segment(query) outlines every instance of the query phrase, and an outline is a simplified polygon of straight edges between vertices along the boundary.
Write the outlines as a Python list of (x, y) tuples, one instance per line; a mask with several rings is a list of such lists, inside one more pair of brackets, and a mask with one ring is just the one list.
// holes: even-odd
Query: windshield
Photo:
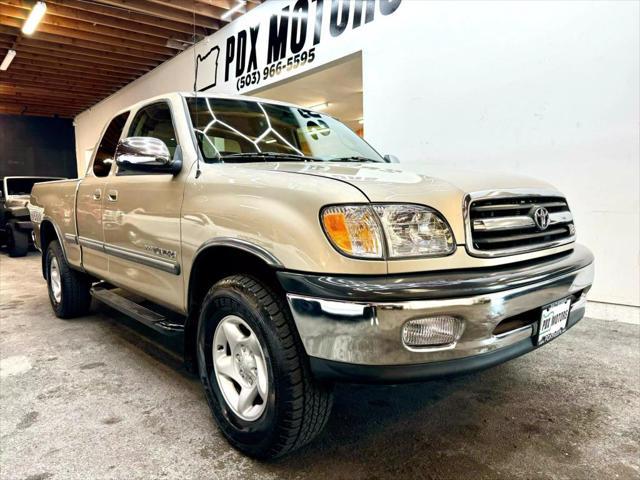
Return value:
[(244, 100), (189, 97), (187, 101), (199, 148), (205, 160), (217, 160), (230, 161), (242, 158), (252, 161), (261, 158), (277, 157), (286, 160), (298, 160), (301, 156), (306, 161), (367, 161), (384, 162), (379, 154), (345, 125), (331, 117), (311, 110)]
[(32, 188), (35, 183), (50, 181), (54, 180), (58, 180), (60, 178), (34, 177), (28, 177), (24, 178), (16, 177), (7, 177), (6, 180), (7, 190), (6, 195), (12, 195), (16, 196), (25, 195), (30, 195)]

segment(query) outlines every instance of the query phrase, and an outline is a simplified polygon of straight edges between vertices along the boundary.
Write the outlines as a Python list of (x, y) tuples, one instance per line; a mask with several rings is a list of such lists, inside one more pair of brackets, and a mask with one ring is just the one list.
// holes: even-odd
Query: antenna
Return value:
[[(196, 119), (196, 124), (199, 125), (198, 105), (197, 96), (197, 82), (198, 68), (196, 52), (196, 20), (195, 1), (193, 7), (193, 37), (192, 39), (193, 43), (192, 50), (193, 48), (194, 71), (194, 82), (193, 86), (194, 92), (194, 101), (196, 112), (195, 111)], [(200, 163), (200, 159), (201, 153), (197, 150), (196, 169), (196, 173), (195, 178), (198, 179), (201, 174)], [(197, 145), (197, 138), (196, 143)]]

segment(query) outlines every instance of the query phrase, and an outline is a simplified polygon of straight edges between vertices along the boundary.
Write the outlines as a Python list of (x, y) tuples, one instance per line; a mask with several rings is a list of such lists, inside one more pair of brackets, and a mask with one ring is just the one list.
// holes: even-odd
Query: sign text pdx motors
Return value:
[(320, 51), (346, 32), (360, 28), (376, 20), (376, 18), (390, 15), (398, 9), (403, 0), (296, 0), (267, 16), (257, 24), (243, 28), (228, 36), (225, 40), (203, 50), (197, 56), (194, 89), (202, 91), (224, 84), (238, 92), (293, 75), (295, 71), (316, 62)]

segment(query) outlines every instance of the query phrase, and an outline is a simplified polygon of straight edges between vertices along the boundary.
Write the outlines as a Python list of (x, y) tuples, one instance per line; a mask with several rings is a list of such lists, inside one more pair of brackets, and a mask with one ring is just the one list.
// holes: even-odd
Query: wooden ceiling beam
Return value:
[(124, 86), (136, 77), (121, 77), (98, 74), (99, 73), (77, 72), (70, 73), (69, 70), (64, 70), (30, 64), (24, 61), (14, 60), (11, 66), (12, 71), (18, 70), (18, 71), (41, 75), (43, 79), (46, 79), (48, 75), (52, 74), (62, 78), (66, 78), (75, 79), (73, 78), (91, 80), (95, 82), (103, 82), (109, 85), (117, 85)]
[(82, 111), (72, 110), (65, 110), (54, 107), (45, 107), (29, 106), (18, 104), (0, 102), (0, 113), (24, 116), (42, 116), (64, 118), (69, 118), (71, 119), (78, 115)]
[[(139, 50), (121, 46), (107, 45), (95, 41), (78, 38), (69, 38), (65, 32), (44, 32), (41, 28), (28, 38), (59, 44), (78, 46), (99, 51), (106, 55), (113, 53), (117, 53), (151, 61), (163, 62), (171, 57), (165, 55), (160, 55), (152, 52)], [(21, 27), (21, 21), (9, 18), (11, 24), (5, 24), (4, 21), (7, 17), (0, 16), (0, 33), (5, 33), (18, 35)], [(49, 27), (49, 29), (53, 28), (55, 31), (56, 27)]]
[[(91, 78), (100, 79), (104, 81), (129, 81), (134, 79), (141, 75), (124, 72), (119, 73), (100, 70), (94, 68), (73, 66), (73, 68), (69, 68), (62, 62), (44, 62), (41, 60), (35, 60), (27, 58), (24, 55), (15, 57), (12, 63), (12, 68), (15, 64), (18, 68), (31, 68), (35, 70), (40, 70), (44, 73), (49, 72), (54, 73), (58, 73), (80, 78), (86, 77)], [(74, 73), (69, 74), (70, 71)]]
[(85, 91), (89, 93), (93, 92), (98, 96), (106, 97), (119, 90), (119, 85), (103, 85), (86, 82), (80, 82), (76, 80), (72, 80), (56, 77), (48, 76), (45, 80), (38, 76), (23, 72), (14, 72), (9, 75), (3, 75), (1, 80), (15, 84), (19, 84), (39, 86), (43, 86), (50, 85), (51, 87), (70, 92), (77, 90)]
[[(149, 0), (149, 2), (155, 4), (177, 9), (186, 12), (192, 16), (194, 12), (198, 15), (219, 20), (228, 10), (225, 8), (221, 8), (211, 4), (212, 3), (205, 3), (194, 0)], [(229, 23), (224, 21), (222, 22)]]
[[(149, 71), (149, 66), (139, 65), (134, 63), (130, 63), (119, 60), (115, 60), (110, 57), (102, 57), (82, 54), (72, 51), (74, 53), (68, 52), (62, 52), (58, 50), (31, 46), (20, 40), (17, 46), (20, 55), (23, 53), (27, 53), (41, 55), (47, 58), (76, 60), (102, 66), (135, 71), (142, 73)], [(6, 42), (0, 41), (0, 45), (9, 48), (9, 46)]]
[(69, 92), (80, 92), (94, 95), (96, 97), (102, 97), (107, 96), (118, 90), (115, 87), (110, 89), (99, 86), (99, 87), (94, 84), (90, 84), (73, 82), (56, 79), (49, 77), (44, 81), (38, 77), (16, 73), (9, 75), (3, 75), (0, 79), (0, 84), (17, 85), (21, 85), (42, 88), (50, 88), (54, 90)]
[[(140, 33), (140, 28), (131, 30), (127, 29), (124, 24), (119, 27), (106, 26), (87, 20), (82, 20), (72, 17), (57, 15), (54, 11), (65, 7), (53, 6), (47, 9), (47, 13), (43, 19), (41, 24), (56, 26), (93, 34), (103, 35), (107, 37), (121, 38), (131, 42), (165, 47), (166, 38)], [(0, 14), (25, 21), (30, 12), (29, 8), (12, 6), (6, 4), (6, 0), (0, 1)]]
[(65, 112), (77, 114), (91, 107), (93, 104), (68, 106), (60, 103), (42, 103), (45, 99), (34, 98), (33, 100), (28, 100), (24, 98), (16, 98), (14, 99), (0, 94), (0, 104), (5, 104), (20, 105), (29, 109), (45, 109), (45, 108), (60, 112)]
[(49, 98), (40, 96), (16, 94), (12, 95), (7, 95), (0, 92), (0, 103), (8, 103), (19, 104), (27, 106), (42, 107), (55, 107), (62, 110), (69, 111), (81, 111), (85, 110), (97, 102), (72, 102), (61, 100), (53, 100)]
[(71, 99), (82, 101), (96, 102), (96, 95), (76, 91), (72, 93), (68, 91), (64, 91), (46, 88), (47, 87), (37, 87), (21, 84), (16, 85), (0, 82), (0, 94), (17, 95), (21, 94), (38, 96), (42, 96), (46, 98), (59, 99), (66, 101)]
[[(161, 18), (179, 22), (189, 25), (193, 25), (194, 21), (194, 17), (193, 12), (188, 12), (177, 8), (155, 3), (145, 0), (100, 0), (100, 3), (123, 8), (135, 12), (152, 15)], [(195, 18), (195, 26), (215, 31), (221, 28), (222, 24), (219, 20), (201, 15), (196, 13)]]
[[(164, 29), (154, 25), (147, 25), (121, 18), (81, 10), (63, 5), (47, 2), (47, 16), (51, 15), (56, 17), (83, 22), (87, 22), (92, 25), (122, 30), (129, 32), (137, 32), (154, 37), (159, 37), (162, 45), (166, 42), (167, 38), (174, 38), (178, 40), (191, 42), (193, 37), (191, 34), (186, 34)], [(29, 12), (32, 6), (30, 1), (24, 0), (0, 0), (0, 4), (22, 9)]]
[(161, 61), (151, 60), (147, 60), (136, 57), (110, 52), (104, 52), (104, 50), (99, 50), (71, 45), (60, 44), (41, 40), (33, 38), (21, 37), (18, 42), (19, 47), (34, 47), (44, 51), (54, 52), (58, 55), (65, 57), (74, 54), (104, 60), (118, 64), (122, 63), (133, 68), (139, 67), (148, 71), (158, 65)]
[[(180, 51), (165, 46), (165, 41), (156, 37), (114, 29), (109, 27), (95, 26), (89, 23), (62, 18), (47, 14), (38, 27), (38, 31), (66, 36), (116, 46), (126, 47), (139, 50), (143, 52), (149, 51), (169, 57), (173, 56)], [(28, 11), (16, 7), (0, 4), (0, 23), (21, 28), (28, 15)]]
[(198, 2), (203, 3), (217, 7), (226, 10), (233, 8), (238, 2), (238, 0), (197, 0)]
[(71, 119), (75, 117), (75, 114), (71, 113), (66, 113), (58, 114), (51, 110), (46, 109), (42, 109), (37, 111), (33, 111), (23, 112), (23, 108), (18, 105), (4, 105), (0, 103), (0, 114), (23, 116), (55, 117), (62, 118), (66, 118)]
[[(72, 117), (85, 110), (163, 62), (175, 56), (180, 50), (179, 43), (171, 42), (172, 47), (166, 46), (169, 40), (190, 44), (194, 35), (200, 40), (230, 21), (221, 19), (227, 11), (237, 5), (238, 0), (48, 0), (48, 11), (37, 31), (30, 37), (23, 36), (20, 30), (35, 0), (0, 0), (0, 57), (9, 48), (16, 48), (18, 54), (8, 71), (0, 73), (0, 113), (5, 113)], [(234, 18), (260, 4), (262, 0), (249, 0)]]
[[(14, 102), (0, 102), (0, 110), (2, 113), (21, 114), (27, 115), (28, 114), (43, 114), (65, 116), (74, 116), (77, 114), (75, 109), (65, 109), (53, 107), (41, 106), (33, 106), (30, 108), (26, 105)], [(29, 112), (24, 112), (25, 108), (29, 109)]]
[(95, 70), (99, 73), (103, 73), (111, 75), (114, 74), (142, 75), (146, 72), (138, 68), (133, 69), (122, 66), (105, 65), (94, 61), (89, 61), (79, 60), (74, 57), (64, 57), (62, 58), (50, 55), (39, 53), (33, 53), (26, 48), (20, 47), (18, 55), (21, 59), (33, 60), (36, 64), (49, 65), (58, 68), (65, 68), (70, 67), (77, 71), (87, 70), (90, 71)]
[(70, 114), (74, 116), (83, 111), (82, 107), (67, 107), (60, 105), (46, 105), (23, 102), (19, 100), (13, 100), (0, 97), (0, 105), (10, 106), (15, 108), (18, 107), (22, 110), (49, 111), (57, 113)]
[[(47, 5), (56, 4), (62, 6), (70, 7), (76, 10), (107, 16), (121, 20), (125, 20), (149, 26), (186, 34), (191, 38), (193, 34), (193, 26), (191, 20), (187, 23), (170, 20), (153, 15), (136, 12), (117, 6), (109, 5), (104, 3), (100, 4), (90, 0), (48, 0)], [(201, 27), (196, 27), (195, 35), (199, 37), (205, 37), (212, 32)], [(17, 1), (25, 1), (23, 0), (14, 0)]]

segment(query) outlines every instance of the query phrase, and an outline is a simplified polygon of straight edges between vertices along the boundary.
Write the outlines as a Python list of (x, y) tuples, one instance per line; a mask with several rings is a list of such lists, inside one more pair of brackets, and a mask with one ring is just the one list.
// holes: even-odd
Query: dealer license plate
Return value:
[(571, 298), (566, 298), (543, 307), (538, 331), (538, 337), (537, 344), (541, 345), (553, 339), (561, 334), (565, 331), (570, 310), (571, 302)]

